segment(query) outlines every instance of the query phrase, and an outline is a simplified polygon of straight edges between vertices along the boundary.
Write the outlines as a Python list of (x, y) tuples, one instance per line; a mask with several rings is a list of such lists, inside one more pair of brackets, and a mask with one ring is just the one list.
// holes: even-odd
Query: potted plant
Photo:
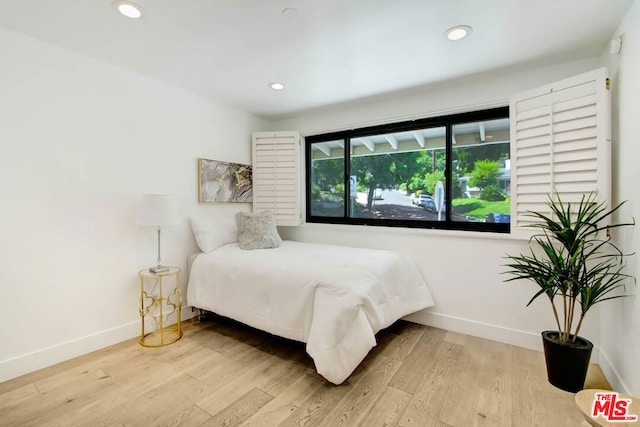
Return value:
[(630, 276), (623, 273), (625, 254), (611, 241), (609, 229), (634, 225), (634, 223), (606, 224), (606, 220), (622, 206), (624, 202), (609, 210), (604, 202), (597, 204), (595, 192), (584, 196), (577, 204), (563, 203), (558, 196), (554, 200), (550, 195), (548, 204), (552, 213), (548, 216), (538, 212), (528, 212), (539, 221), (530, 225), (539, 231), (529, 241), (530, 253), (514, 256), (507, 254), (509, 273), (513, 275), (508, 281), (527, 279), (534, 282), (539, 287), (527, 306), (543, 294), (550, 301), (558, 331), (542, 331), (543, 342), (549, 382), (557, 387), (575, 393), (583, 388), (593, 344), (578, 335), (586, 315), (595, 304), (624, 296), (618, 290)]

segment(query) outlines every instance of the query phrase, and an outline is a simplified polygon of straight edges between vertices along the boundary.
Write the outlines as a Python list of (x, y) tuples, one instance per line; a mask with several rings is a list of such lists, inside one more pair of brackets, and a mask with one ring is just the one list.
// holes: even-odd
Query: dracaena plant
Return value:
[(529, 226), (539, 230), (530, 240), (530, 253), (515, 256), (506, 254), (510, 261), (505, 266), (511, 269), (505, 273), (514, 276), (504, 281), (524, 279), (532, 280), (539, 288), (527, 306), (540, 296), (546, 296), (550, 302), (559, 332), (559, 341), (563, 343), (575, 342), (587, 312), (597, 303), (624, 296), (618, 289), (624, 286), (625, 279), (634, 279), (623, 272), (625, 255), (611, 240), (609, 229), (634, 225), (635, 222), (606, 225), (606, 220), (624, 204), (623, 202), (609, 210), (605, 202), (597, 203), (595, 193), (583, 196), (579, 204), (563, 203), (559, 196), (555, 198), (548, 197), (551, 215), (530, 211), (529, 215), (536, 218), (537, 222)]

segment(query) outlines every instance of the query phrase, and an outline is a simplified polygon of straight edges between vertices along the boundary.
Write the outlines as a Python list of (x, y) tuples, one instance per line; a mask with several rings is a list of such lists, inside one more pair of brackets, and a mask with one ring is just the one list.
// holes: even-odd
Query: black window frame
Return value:
[[(311, 223), (343, 224), (354, 225), (394, 227), (469, 231), (497, 233), (509, 233), (511, 223), (472, 222), (452, 221), (451, 216), (453, 211), (451, 206), (452, 178), (453, 145), (452, 136), (452, 130), (455, 125), (479, 121), (484, 121), (509, 118), (509, 106), (494, 108), (392, 123), (352, 129), (322, 134), (305, 136), (305, 186), (306, 222)], [(446, 130), (446, 147), (445, 188), (446, 212), (444, 221), (383, 219), (369, 218), (352, 218), (348, 216), (351, 201), (349, 197), (350, 155), (350, 139), (355, 138), (397, 132), (416, 130), (443, 126)], [(344, 212), (342, 217), (311, 215), (311, 180), (312, 144), (331, 141), (343, 140), (345, 144), (344, 151), (344, 175), (345, 179), (344, 192)]]

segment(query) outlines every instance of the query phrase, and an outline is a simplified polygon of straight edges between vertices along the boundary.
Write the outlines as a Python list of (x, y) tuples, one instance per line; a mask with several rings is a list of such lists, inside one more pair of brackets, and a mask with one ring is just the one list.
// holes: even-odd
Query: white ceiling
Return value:
[[(419, 86), (519, 64), (538, 66), (597, 56), (606, 51), (610, 40), (633, 0), (134, 0), (144, 11), (143, 17), (135, 21), (115, 13), (110, 0), (0, 0), (0, 26), (70, 49), (268, 118), (282, 117), (304, 110)], [(442, 35), (447, 28), (460, 24), (471, 25), (474, 30), (469, 38), (451, 43)], [(286, 90), (277, 92), (269, 88), (268, 83), (275, 80), (285, 82)], [(287, 7), (301, 11), (293, 18), (287, 18), (282, 12)]]

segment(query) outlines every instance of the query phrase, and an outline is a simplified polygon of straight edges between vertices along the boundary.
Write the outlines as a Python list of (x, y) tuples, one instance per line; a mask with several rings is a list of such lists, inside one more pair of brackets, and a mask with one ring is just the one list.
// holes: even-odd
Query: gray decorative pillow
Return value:
[(239, 247), (246, 250), (276, 248), (282, 246), (282, 240), (277, 232), (276, 223), (271, 211), (264, 211), (256, 214), (252, 214), (244, 212), (240, 212), (236, 214), (236, 222), (238, 229), (238, 237)]

